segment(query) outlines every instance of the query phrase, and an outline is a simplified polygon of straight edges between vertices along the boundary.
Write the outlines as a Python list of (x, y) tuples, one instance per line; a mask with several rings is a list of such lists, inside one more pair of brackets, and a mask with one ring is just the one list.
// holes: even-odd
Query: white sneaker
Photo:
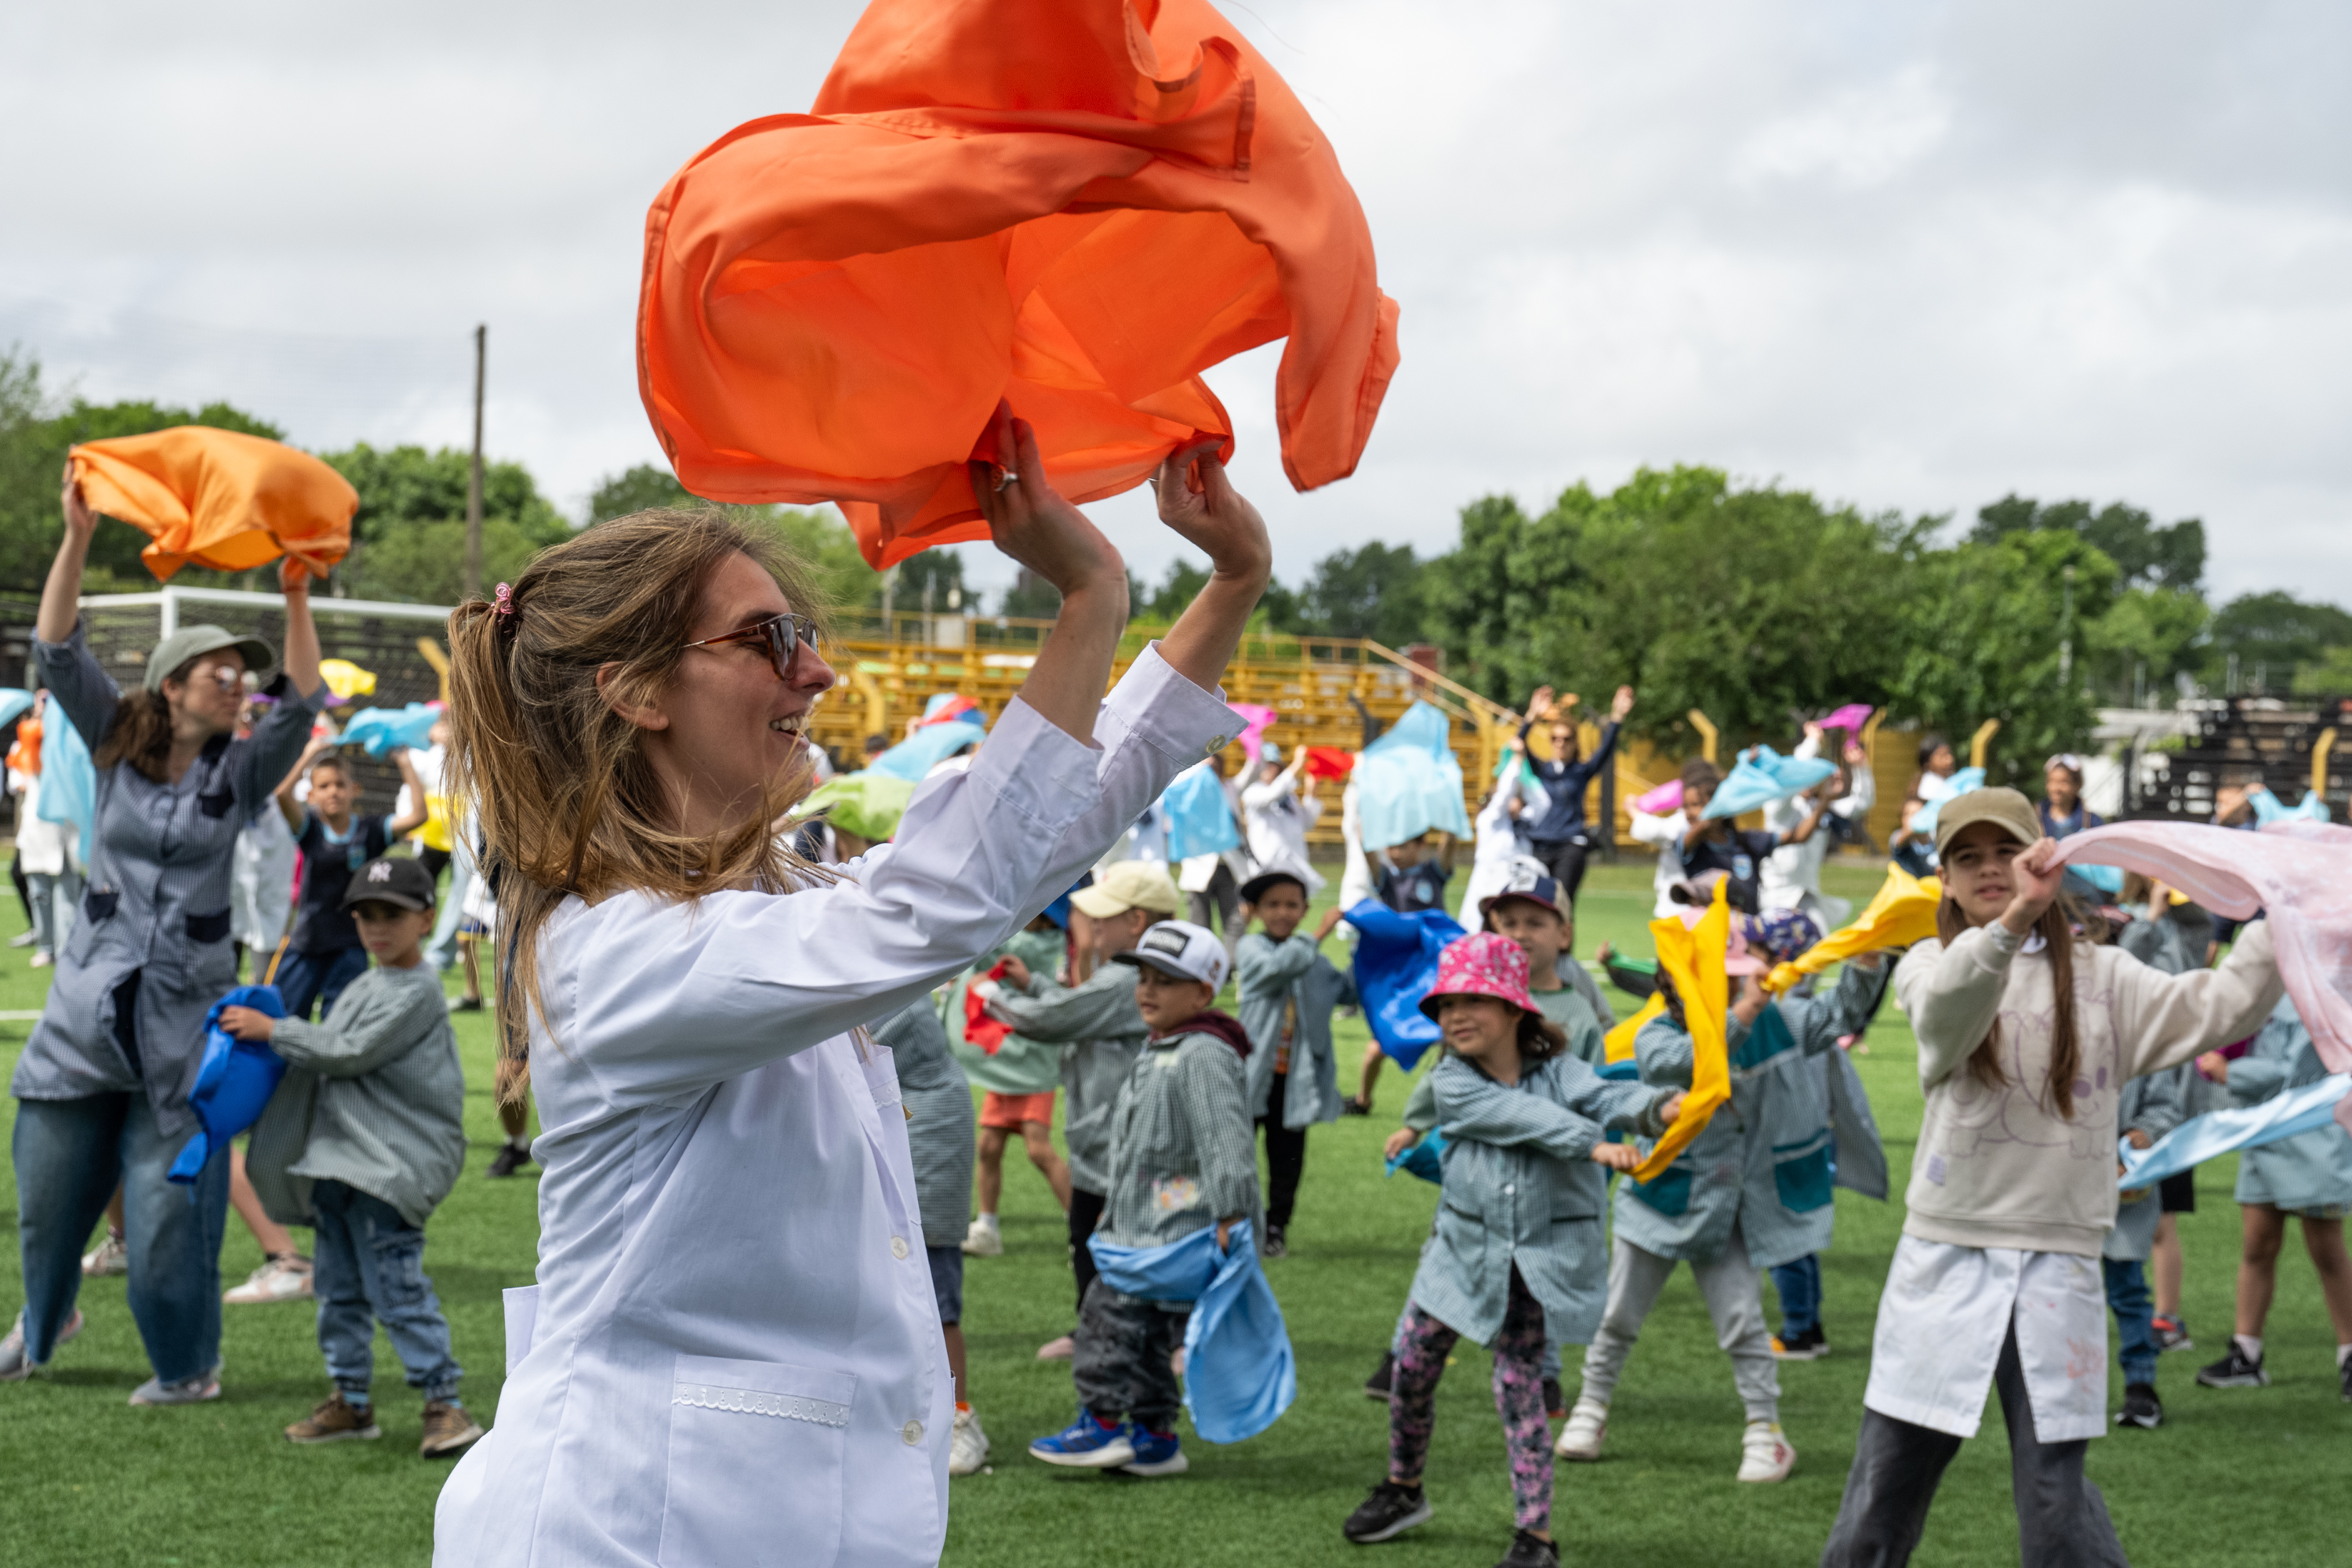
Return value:
[(1771, 1483), (1784, 1479), (1792, 1470), (1797, 1453), (1787, 1441), (1779, 1422), (1752, 1421), (1747, 1425), (1743, 1437), (1743, 1458), (1737, 1476), (1738, 1481), (1749, 1483)]
[(224, 1304), (263, 1304), (313, 1298), (312, 1266), (309, 1260), (298, 1258), (271, 1258), (252, 1273), (245, 1283), (223, 1293)]
[(1600, 1459), (1608, 1420), (1608, 1405), (1580, 1396), (1571, 1410), (1555, 1447), (1555, 1454), (1559, 1458), (1578, 1462), (1595, 1462)]
[(969, 1226), (967, 1236), (961, 1245), (961, 1251), (970, 1257), (995, 1257), (1003, 1255), (1003, 1247), (1000, 1226), (975, 1217)]
[(96, 1248), (84, 1256), (81, 1261), (82, 1273), (87, 1277), (120, 1276), (127, 1273), (128, 1260), (127, 1241), (110, 1235)]
[[(21, 1381), (30, 1375), (35, 1367), (26, 1355), (22, 1310), (5, 1337), (0, 1339), (0, 1381)], [(78, 1336), (84, 1324), (83, 1313), (78, 1309), (58, 1332), (52, 1352)]]
[(949, 1469), (950, 1476), (966, 1476), (978, 1472), (986, 1461), (990, 1449), (990, 1440), (982, 1429), (974, 1409), (962, 1409), (955, 1414), (951, 1434)]

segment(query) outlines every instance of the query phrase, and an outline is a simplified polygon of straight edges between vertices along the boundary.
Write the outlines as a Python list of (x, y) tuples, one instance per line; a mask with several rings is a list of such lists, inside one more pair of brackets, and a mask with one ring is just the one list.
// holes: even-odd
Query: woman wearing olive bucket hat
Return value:
[(2105, 1568), (2126, 1563), (2099, 1489), (2083, 1474), (2087, 1440), (2106, 1431), (2106, 1308), (2099, 1257), (2117, 1208), (2118, 1104), (2124, 1083), (2255, 1031), (2282, 994), (2268, 923), (2249, 924), (2221, 967), (2170, 975), (2076, 935), (2059, 896), (2062, 873), (2032, 805), (2014, 789), (1989, 788), (1945, 799), (1935, 831), (1943, 887), (1937, 937), (1911, 948), (1893, 982), (1916, 1036), (1925, 1109), (1906, 1197), (1906, 1218), (1880, 1305), (1856, 1457), (1822, 1561), (1826, 1568), (1893, 1568), (1910, 1560), (1944, 1468), (1978, 1427), (1989, 1389), (1998, 1389), (2010, 1440), (2021, 1562), (2031, 1568)]
[(247, 675), (277, 662), (268, 644), (204, 625), (179, 628), (151, 653), (142, 689), (124, 695), (87, 647), (78, 608), (83, 568), (96, 521), (69, 476), (63, 498), (66, 532), (40, 601), (34, 655), (57, 703), (92, 751), (98, 774), (93, 847), (83, 910), (60, 953), (43, 1015), (20, 1057), (11, 1087), (19, 1102), (13, 1140), (26, 1305), (0, 1348), (0, 1380), (22, 1379), (80, 1331), (79, 1255), (119, 1181), (123, 1185), (129, 1258), (128, 1302), (155, 1374), (130, 1397), (133, 1405), (180, 1405), (217, 1397), (220, 1324), (218, 1263), (229, 1184), (226, 1146), (214, 1149), (190, 1192), (171, 1186), (165, 1174), (197, 1124), (187, 1100), (201, 1062), (205, 1012), (236, 983), (229, 909), (235, 840), (301, 753), (322, 689), (319, 647), (301, 567), (284, 570), (288, 647), (285, 671), (269, 689), (278, 700), (247, 740), (232, 740)]

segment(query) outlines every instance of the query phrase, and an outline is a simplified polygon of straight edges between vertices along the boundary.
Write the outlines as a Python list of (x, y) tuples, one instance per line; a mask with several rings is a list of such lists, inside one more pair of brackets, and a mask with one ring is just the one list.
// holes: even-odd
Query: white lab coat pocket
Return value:
[(846, 1430), (856, 1384), (855, 1374), (779, 1363), (679, 1354), (675, 1358), (666, 1495), (657, 1561), (667, 1568), (826, 1567), (837, 1556), (842, 1534)]

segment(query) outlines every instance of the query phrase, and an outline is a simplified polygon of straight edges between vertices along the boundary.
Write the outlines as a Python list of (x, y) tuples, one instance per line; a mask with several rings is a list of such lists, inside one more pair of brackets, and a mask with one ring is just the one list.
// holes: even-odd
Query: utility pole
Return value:
[(2071, 676), (2073, 658), (2073, 608), (2075, 569), (2071, 563), (2063, 567), (2062, 639), (2059, 653), (2059, 673), (2062, 693), (2071, 696)]
[(463, 590), (465, 598), (480, 597), (482, 591), (483, 445), (487, 338), (487, 325), (482, 324), (475, 331), (477, 359), (474, 395), (474, 423), (472, 457), (467, 497)]

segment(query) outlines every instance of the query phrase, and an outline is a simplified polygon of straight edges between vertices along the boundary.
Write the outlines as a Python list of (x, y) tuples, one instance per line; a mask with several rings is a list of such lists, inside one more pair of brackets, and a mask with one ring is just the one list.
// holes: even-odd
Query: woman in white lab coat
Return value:
[(438, 1500), (436, 1564), (934, 1564), (943, 1544), (953, 1392), (919, 1221), (907, 1130), (890, 1058), (866, 1032), (1023, 926), (1088, 867), (1181, 767), (1227, 744), (1236, 723), (1213, 689), (1268, 575), (1264, 525), (1207, 455), (1181, 454), (1159, 474), (1162, 519), (1213, 560), (1211, 584), (1107, 699), (1101, 696), (1126, 611), (1124, 566), (1112, 546), (1047, 485), (1029, 428), (1000, 408), (997, 449), (1016, 455), (1009, 478), (976, 465), (974, 489), (998, 546), (1063, 594), (1056, 632), (970, 768), (921, 784), (893, 842), (828, 873), (798, 861), (769, 826), (804, 775), (801, 732), (813, 702), (834, 683), (775, 546), (710, 513), (657, 512), (603, 524), (541, 555), (513, 588), (453, 616), (454, 786), (474, 805), (500, 901), (502, 1093), (529, 1086), (542, 1121), (539, 1285), (509, 1298), (509, 1369), (494, 1430), (462, 1461)]

